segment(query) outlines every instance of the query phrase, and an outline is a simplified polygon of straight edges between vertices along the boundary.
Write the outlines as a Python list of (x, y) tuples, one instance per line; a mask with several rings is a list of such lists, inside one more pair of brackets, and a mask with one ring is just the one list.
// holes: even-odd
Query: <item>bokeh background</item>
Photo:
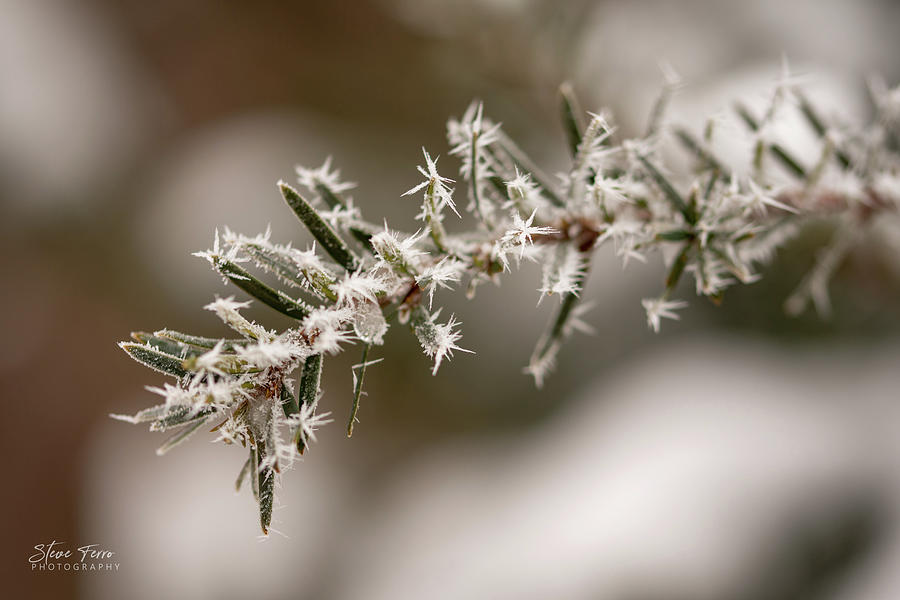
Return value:
[[(2, 0), (0, 14), (0, 300), (3, 478), (0, 570), (6, 597), (153, 598), (605, 598), (626, 600), (792, 598), (889, 599), (900, 597), (900, 358), (897, 248), (872, 241), (853, 252), (833, 285), (835, 317), (787, 319), (780, 307), (826, 232), (813, 231), (790, 245), (760, 283), (730, 291), (721, 308), (694, 301), (679, 323), (666, 323), (662, 335), (648, 334), (639, 299), (656, 293), (661, 275), (659, 259), (623, 271), (618, 260), (601, 252), (587, 293), (598, 305), (587, 317), (598, 333), (574, 338), (562, 352), (560, 369), (539, 393), (521, 372), (553, 304), (536, 305), (539, 273), (528, 266), (468, 302), (460, 294), (442, 294), (463, 324), (463, 345), (478, 354), (457, 356), (435, 377), (407, 330), (392, 329), (380, 364), (369, 370), (360, 424), (351, 441), (343, 433), (357, 351), (326, 361), (323, 405), (337, 421), (321, 431), (319, 444), (283, 481), (273, 537), (261, 542), (250, 492), (234, 495), (232, 483), (244, 457), (201, 436), (161, 459), (153, 455), (160, 436), (107, 418), (108, 412), (134, 412), (154, 400), (142, 386), (161, 382), (115, 347), (132, 330), (168, 327), (209, 335), (222, 332), (214, 316), (200, 309), (213, 295), (233, 293), (191, 252), (209, 247), (216, 225), (252, 234), (271, 224), (276, 238), (303, 244), (308, 238), (283, 205), (273, 183), (332, 155), (346, 178), (360, 183), (353, 196), (369, 219), (412, 229), (415, 204), (399, 195), (417, 182), (421, 146), (446, 155), (443, 124), (477, 96), (495, 119), (551, 172), (565, 164), (565, 145), (556, 120), (556, 86), (571, 80), (587, 109), (611, 108), (624, 135), (640, 132), (661, 81), (658, 62), (667, 59), (687, 80), (672, 117), (694, 127), (735, 97), (766, 91), (785, 52), (828, 110), (851, 122), (868, 116), (863, 77), (880, 72), (890, 84), (900, 80), (900, 7), (889, 0), (666, 1), (662, 0), (357, 0), (349, 2), (66, 0)], [(117, 573), (32, 573), (27, 562), (35, 543), (99, 544), (117, 552)], [(251, 314), (271, 325), (284, 322), (260, 308)], [(449, 156), (441, 161), (448, 176), (457, 167)]]

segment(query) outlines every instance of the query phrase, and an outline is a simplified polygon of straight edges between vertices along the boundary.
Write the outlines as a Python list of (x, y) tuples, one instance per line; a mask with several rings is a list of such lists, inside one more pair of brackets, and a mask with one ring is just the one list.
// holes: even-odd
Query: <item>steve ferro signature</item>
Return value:
[(36, 544), (33, 548), (37, 551), (28, 558), (32, 570), (113, 570), (117, 571), (119, 567), (119, 562), (112, 562), (115, 552), (101, 548), (98, 544), (89, 544), (73, 549), (66, 548), (66, 543), (54, 540), (47, 544)]

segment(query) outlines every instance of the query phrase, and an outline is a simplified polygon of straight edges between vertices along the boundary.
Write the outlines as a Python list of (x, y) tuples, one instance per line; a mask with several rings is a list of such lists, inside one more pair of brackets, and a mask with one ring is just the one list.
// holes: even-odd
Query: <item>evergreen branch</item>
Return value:
[[(158, 451), (165, 453), (215, 417), (217, 440), (250, 448), (234, 485), (238, 490), (248, 476), (264, 534), (270, 531), (276, 478), (314, 443), (316, 429), (330, 421), (318, 409), (324, 353), (335, 354), (352, 344), (362, 344), (362, 361), (351, 369), (354, 387), (346, 433), (352, 436), (357, 418), (372, 347), (381, 345), (391, 323), (408, 324), (435, 374), (461, 348), (460, 322), (432, 307), (436, 297), (466, 280), (470, 297), (485, 282), (497, 282), (525, 259), (542, 265), (540, 294), (559, 297), (560, 303), (536, 345), (527, 368), (539, 387), (555, 363), (563, 343), (576, 330), (591, 330), (581, 318), (588, 306), (583, 297), (594, 251), (609, 246), (626, 263), (663, 251), (674, 258), (662, 275), (659, 296), (641, 299), (649, 328), (658, 331), (664, 319), (677, 320), (687, 302), (673, 297), (687, 277), (693, 277), (697, 294), (718, 303), (729, 286), (755, 281), (778, 248), (813, 222), (828, 219), (839, 223), (838, 233), (819, 250), (816, 262), (786, 304), (791, 313), (813, 304), (822, 314), (829, 311), (828, 282), (877, 216), (895, 214), (900, 206), (900, 157), (894, 140), (900, 91), (872, 87), (877, 111), (872, 122), (855, 129), (829, 124), (800, 92), (798, 109), (820, 140), (815, 158), (792, 156), (780, 140), (768, 139), (768, 128), (785, 89), (779, 88), (760, 122), (741, 104), (735, 106), (757, 151), (750, 166), (725, 161), (685, 128), (673, 129), (681, 151), (694, 158), (691, 172), (669, 175), (656, 147), (675, 80), (671, 76), (649, 120), (648, 137), (620, 141), (599, 112), (585, 125), (570, 85), (560, 87), (560, 115), (571, 160), (558, 191), (546, 174), (475, 103), (447, 128), (450, 154), (459, 158), (479, 225), (457, 234), (442, 225), (444, 207), (456, 212), (451, 179), (439, 175), (436, 161), (425, 151), (424, 180), (406, 194), (423, 191), (422, 228), (413, 235), (371, 225), (342, 193), (354, 185), (341, 181), (328, 160), (318, 169), (298, 168), (298, 178), (329, 210), (320, 210), (283, 181), (278, 184), (285, 201), (317, 241), (306, 252), (269, 242), (269, 232), (251, 239), (226, 230), (223, 250), (216, 232), (213, 249), (201, 253), (222, 276), (259, 301), (295, 319), (282, 331), (272, 331), (240, 314), (250, 303), (222, 297), (205, 306), (243, 339), (204, 337), (166, 329), (135, 333), (119, 346), (137, 362), (177, 380), (149, 390), (166, 400), (132, 415), (110, 415), (125, 422), (149, 424), (152, 431), (180, 428)], [(770, 183), (768, 154), (800, 181), (776, 188)], [(248, 261), (277, 277), (276, 288), (264, 283), (239, 266)], [(367, 251), (356, 256), (337, 232), (349, 232)], [(309, 291), (309, 302), (298, 301), (278, 287)], [(316, 254), (319, 248), (343, 270)], [(290, 375), (300, 369), (299, 383), (294, 387)], [(689, 191), (681, 194), (673, 181)]]

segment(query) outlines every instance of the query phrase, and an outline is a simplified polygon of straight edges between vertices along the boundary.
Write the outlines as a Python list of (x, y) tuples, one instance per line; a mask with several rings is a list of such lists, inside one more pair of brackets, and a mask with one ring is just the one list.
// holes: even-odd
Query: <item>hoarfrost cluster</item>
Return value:
[[(677, 319), (688, 302), (674, 297), (684, 276), (693, 278), (696, 294), (718, 302), (729, 285), (754, 282), (775, 251), (812, 221), (832, 223), (834, 234), (785, 305), (789, 312), (800, 313), (811, 303), (823, 314), (829, 310), (827, 286), (833, 272), (866, 231), (896, 231), (900, 184), (900, 92), (875, 79), (870, 86), (877, 112), (872, 122), (857, 128), (824, 119), (786, 72), (772, 91), (769, 104), (759, 117), (741, 104), (735, 106), (754, 151), (751, 165), (729, 165), (712, 152), (712, 120), (701, 136), (664, 122), (665, 106), (681, 82), (670, 70), (644, 136), (623, 140), (606, 113), (581, 113), (568, 85), (560, 89), (563, 121), (572, 157), (569, 169), (550, 178), (475, 103), (446, 127), (451, 156), (459, 159), (458, 182), (438, 172), (438, 158), (423, 148), (422, 182), (401, 195), (421, 199), (418, 232), (403, 232), (366, 220), (347, 192), (354, 189), (327, 160), (319, 169), (297, 168), (297, 179), (305, 194), (284, 181), (277, 184), (283, 199), (316, 241), (304, 249), (272, 241), (270, 231), (251, 237), (226, 229), (215, 234), (212, 249), (199, 253), (224, 280), (258, 301), (295, 320), (294, 325), (278, 333), (241, 315), (250, 302), (218, 297), (206, 307), (234, 332), (231, 337), (207, 338), (169, 330), (132, 333), (133, 340), (119, 344), (135, 360), (175, 380), (149, 390), (165, 400), (132, 416), (113, 415), (131, 423), (148, 423), (152, 431), (177, 430), (159, 450), (160, 455), (203, 428), (216, 432), (217, 441), (245, 446), (249, 453), (236, 482), (238, 488), (247, 480), (259, 504), (262, 532), (269, 531), (277, 478), (303, 454), (329, 416), (318, 411), (323, 360), (356, 344), (363, 356), (352, 371), (354, 393), (347, 422), (348, 436), (357, 420), (365, 373), (391, 324), (408, 325), (436, 371), (462, 347), (461, 323), (434, 306), (450, 289), (464, 285), (470, 298), (483, 283), (494, 282), (525, 260), (541, 264), (542, 274), (536, 297), (556, 296), (560, 304), (525, 369), (540, 386), (555, 364), (563, 340), (574, 331), (591, 331), (582, 318), (589, 305), (581, 298), (594, 252), (606, 245), (627, 264), (661, 252), (666, 268), (659, 296), (641, 300), (649, 327), (658, 332), (664, 319)], [(772, 133), (772, 122), (781, 111), (798, 111), (821, 142), (815, 155), (796, 157)], [(694, 163), (690, 173), (669, 174), (658, 152), (663, 139), (675, 139)], [(462, 232), (450, 225), (459, 215), (457, 185), (465, 187), (466, 207), (478, 225)], [(261, 280), (254, 272), (278, 283), (277, 288)]]

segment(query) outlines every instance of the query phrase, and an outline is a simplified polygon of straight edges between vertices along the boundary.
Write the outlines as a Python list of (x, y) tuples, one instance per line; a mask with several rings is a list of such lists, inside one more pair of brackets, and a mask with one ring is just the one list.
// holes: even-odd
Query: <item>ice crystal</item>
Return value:
[(646, 312), (648, 325), (657, 333), (660, 328), (661, 319), (666, 318), (674, 320), (680, 320), (680, 316), (673, 311), (687, 307), (688, 303), (684, 301), (669, 301), (662, 298), (657, 298), (653, 299), (643, 299), (641, 302)]
[(345, 192), (356, 187), (356, 183), (350, 182), (342, 182), (340, 179), (340, 170), (331, 170), (332, 157), (329, 156), (319, 168), (313, 169), (297, 166), (296, 171), (298, 178), (298, 182), (311, 190), (315, 190), (320, 185), (325, 187), (333, 193), (338, 194)]
[(429, 309), (433, 304), (434, 291), (439, 288), (450, 289), (452, 283), (458, 283), (466, 269), (465, 263), (449, 256), (443, 258), (438, 262), (425, 268), (420, 275), (416, 277), (415, 281), (420, 288), (427, 290), (429, 299)]
[(452, 197), (452, 189), (447, 186), (448, 183), (454, 183), (453, 179), (441, 176), (437, 171), (437, 158), (432, 159), (423, 146), (422, 150), (426, 163), (426, 167), (418, 166), (417, 170), (427, 179), (401, 195), (412, 195), (424, 189), (426, 190), (425, 196), (426, 200), (422, 214), (418, 217), (424, 220), (430, 209), (439, 214), (444, 207), (449, 207), (458, 217), (459, 215)]
[(500, 239), (499, 244), (504, 250), (502, 254), (498, 250), (498, 255), (502, 256), (501, 260), (504, 264), (504, 269), (508, 271), (508, 264), (505, 257), (505, 250), (513, 250), (518, 249), (518, 258), (521, 259), (524, 255), (527, 248), (533, 244), (533, 236), (548, 235), (556, 233), (556, 231), (553, 227), (533, 225), (537, 210), (535, 207), (528, 219), (523, 220), (517, 211), (513, 213), (513, 221), (512, 225)]
[(413, 328), (425, 354), (434, 360), (434, 366), (431, 374), (436, 374), (444, 358), (451, 358), (454, 350), (471, 353), (472, 351), (460, 347), (455, 343), (460, 340), (463, 335), (455, 328), (460, 324), (452, 314), (447, 323), (440, 324), (435, 321), (439, 317), (440, 311), (431, 314), (425, 313), (413, 322)]

